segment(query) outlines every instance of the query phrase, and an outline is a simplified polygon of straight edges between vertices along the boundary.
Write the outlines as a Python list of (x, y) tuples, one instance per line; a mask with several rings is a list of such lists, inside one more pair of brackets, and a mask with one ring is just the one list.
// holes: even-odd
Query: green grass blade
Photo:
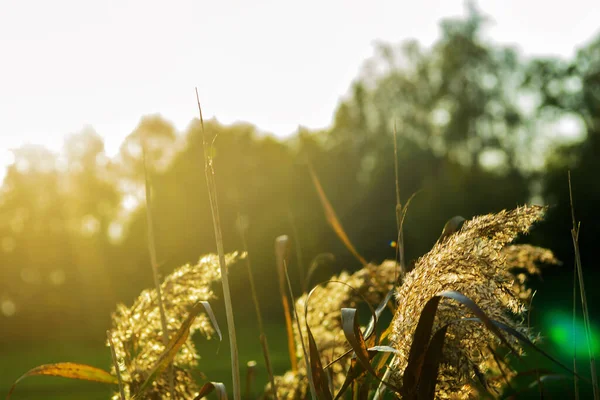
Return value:
[(576, 223), (573, 197), (570, 170), (568, 173), (569, 193), (572, 221), (572, 226), (571, 233), (575, 256), (575, 266), (577, 270), (577, 274), (582, 307), (583, 318), (590, 363), (590, 368), (594, 400), (600, 400), (600, 390), (596, 368), (595, 358), (592, 350), (591, 337), (591, 324), (589, 314), (584, 282), (581, 259), (580, 251), (578, 242), (580, 229), (578, 224)]
[(221, 277), (229, 337), (231, 357), (231, 368), (234, 400), (241, 400), (241, 385), (238, 348), (234, 317), (228, 275), (228, 271), (225, 258), (220, 216), (219, 212), (215, 176), (212, 157), (210, 156), (207, 148), (201, 107), (198, 92), (196, 87), (196, 96), (201, 126), (206, 178), (216, 243), (221, 273)]

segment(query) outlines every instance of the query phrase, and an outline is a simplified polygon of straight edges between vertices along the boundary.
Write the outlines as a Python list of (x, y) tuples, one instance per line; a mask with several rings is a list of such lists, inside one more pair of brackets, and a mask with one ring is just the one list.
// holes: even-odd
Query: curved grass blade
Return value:
[(224, 384), (220, 382), (206, 382), (200, 390), (198, 395), (193, 400), (200, 400), (206, 396), (216, 390), (218, 400), (228, 400), (226, 388)]
[(317, 399), (332, 400), (333, 397), (329, 388), (329, 383), (327, 375), (324, 370), (320, 358), (319, 351), (308, 323), (306, 323), (306, 327), (309, 346), (309, 359), (310, 365), (309, 374), (309, 378), (312, 382), (311, 385), (314, 385), (315, 392)]
[[(344, 282), (332, 280), (330, 280), (322, 283), (338, 283), (344, 285), (348, 287), (358, 295), (367, 305), (371, 313), (371, 319), (369, 325), (363, 334), (366, 340), (370, 339), (371, 335), (375, 334), (375, 329), (378, 318), (385, 308), (390, 299), (393, 294), (393, 289), (388, 293), (382, 302), (378, 307), (377, 310), (374, 310), (370, 303), (366, 299), (363, 295), (350, 285)], [(349, 349), (325, 366), (325, 369), (329, 368), (332, 365), (345, 357), (353, 352), (353, 350)], [(307, 303), (305, 307), (307, 307), (310, 296), (313, 293), (314, 289), (307, 295)], [(376, 345), (379, 339), (376, 334), (375, 342), (371, 343)], [(305, 313), (307, 312), (307, 308), (305, 308)]]
[(420, 379), (421, 372), (430, 341), (434, 320), (438, 307), (439, 303), (442, 298), (447, 298), (455, 300), (467, 307), (472, 313), (476, 315), (487, 328), (498, 337), (505, 346), (518, 356), (518, 354), (503, 335), (500, 330), (474, 301), (460, 293), (455, 291), (444, 291), (428, 300), (423, 309), (413, 336), (413, 340), (408, 359), (408, 363), (404, 373), (403, 380), (404, 388), (409, 393), (415, 393), (416, 387)]
[(357, 251), (351, 242), (341, 224), (321, 185), (319, 180), (314, 171), (310, 162), (308, 164), (310, 174), (318, 194), (324, 210), (326, 218), (336, 234), (346, 247), (363, 266), (367, 265), (366, 261)]
[(175, 356), (189, 336), (191, 326), (197, 316), (205, 305), (200, 302), (199, 301), (191, 310), (187, 318), (182, 324), (176, 334), (172, 336), (164, 351), (137, 393), (133, 396), (132, 400), (142, 399), (146, 391), (163, 371), (169, 366)]
[(337, 394), (335, 395), (334, 400), (339, 399), (352, 384), (358, 379), (366, 374), (366, 370), (362, 366), (362, 365), (358, 363), (356, 358), (352, 358), (350, 362), (350, 367), (347, 372), (344, 382), (341, 387)]
[[(395, 293), (393, 288), (389, 291), (377, 308), (378, 309), (373, 310), (372, 306), (368, 303), (363, 295), (351, 286), (346, 283), (339, 281), (330, 280), (325, 282), (334, 282), (342, 284), (347, 286), (351, 288), (354, 292), (358, 294), (369, 307), (372, 315), (369, 324), (365, 330), (363, 334), (366, 340), (370, 339), (375, 332), (375, 328), (378, 320), (381, 314)], [(339, 361), (354, 351), (349, 349), (325, 366), (325, 369), (329, 368), (335, 363)], [(380, 338), (377, 334), (375, 337), (374, 345), (377, 345), (380, 339)]]
[[(364, 369), (377, 379), (378, 381), (383, 382), (381, 378), (377, 374), (371, 365), (371, 359), (378, 353), (375, 351), (369, 352), (367, 343), (366, 343), (358, 323), (357, 310), (353, 308), (342, 308), (341, 312), (342, 318), (342, 327), (345, 336), (354, 351), (355, 354), (358, 361)], [(399, 394), (400, 389), (386, 382), (383, 383)]]
[(466, 220), (466, 219), (461, 216), (454, 216), (446, 222), (444, 226), (441, 234), (436, 243), (440, 243), (453, 234), (459, 231)]
[(370, 352), (374, 351), (379, 352), (390, 353), (397, 354), (401, 354), (399, 351), (392, 347), (391, 346), (377, 345), (378, 346), (374, 346), (367, 349)]
[[(375, 331), (376, 325), (379, 318), (385, 309), (387, 305), (394, 295), (396, 290), (393, 287), (386, 295), (375, 310), (364, 333), (364, 335), (368, 340)], [(379, 339), (376, 334), (376, 342), (375, 344), (376, 346)]]
[(443, 347), (445, 338), (449, 325), (446, 325), (438, 330), (433, 336), (426, 353), (418, 385), (418, 400), (433, 400), (435, 397), (435, 388), (439, 371), (439, 367), (443, 354)]
[(215, 315), (209, 302), (207, 301), (199, 301), (198, 304), (202, 305), (207, 313), (212, 324), (219, 338), (219, 341), (222, 341), (222, 334), (220, 329)]
[(30, 370), (17, 379), (11, 387), (6, 398), (8, 400), (11, 396), (15, 389), (17, 384), (27, 377), (41, 375), (54, 376), (80, 380), (84, 380), (116, 385), (119, 383), (117, 378), (106, 371), (89, 365), (67, 362), (60, 362), (62, 363), (57, 363), (41, 365)]

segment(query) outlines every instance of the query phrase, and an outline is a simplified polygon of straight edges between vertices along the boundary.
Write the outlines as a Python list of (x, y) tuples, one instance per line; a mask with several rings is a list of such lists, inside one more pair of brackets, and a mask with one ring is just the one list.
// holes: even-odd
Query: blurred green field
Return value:
[[(66, 361), (77, 362), (108, 369), (110, 365), (110, 354), (101, 337), (96, 341), (50, 340), (46, 342), (17, 342), (9, 345), (3, 344), (0, 350), (0, 396), (4, 396), (14, 381), (25, 372), (31, 368), (42, 364)], [(11, 398), (15, 400), (26, 399), (66, 400), (77, 399), (102, 400), (109, 399), (114, 389), (102, 384), (45, 376), (27, 378), (19, 384)], [(203, 382), (203, 373), (207, 380), (224, 382), (230, 390), (230, 365), (228, 339), (225, 335), (221, 344), (216, 338), (208, 341), (196, 334), (195, 341), (202, 358), (196, 375), (198, 382)], [(245, 393), (246, 362), (253, 360), (257, 362), (256, 376), (249, 396), (243, 398), (256, 399), (262, 393), (267, 377), (258, 336), (258, 331), (254, 323), (246, 321), (239, 321), (237, 326), (243, 388)], [(275, 374), (281, 374), (289, 368), (289, 364), (284, 324), (272, 323), (265, 324)], [(573, 394), (573, 380), (564, 376), (544, 383), (544, 394), (554, 399), (572, 398)], [(547, 368), (558, 373), (562, 371), (535, 352), (530, 350), (518, 365), (518, 370), (525, 371), (535, 368)], [(525, 390), (517, 395), (517, 399), (540, 398), (539, 390), (537, 386), (526, 389), (534, 380), (530, 375), (519, 381), (517, 388)], [(565, 365), (572, 367), (571, 362), (549, 337), (542, 347), (551, 354), (556, 355)], [(586, 367), (585, 354), (582, 348), (579, 373), (589, 377), (589, 367)], [(588, 386), (583, 384), (581, 393), (584, 397), (592, 394)]]
[[(109, 350), (100, 337), (96, 342), (92, 341), (52, 340), (45, 342), (38, 342), (3, 344), (0, 350), (0, 397), (5, 396), (13, 382), (25, 372), (36, 366), (49, 363), (68, 361), (87, 364), (105, 369), (109, 368), (111, 362)], [(11, 399), (38, 399), (42, 398), (46, 400), (73, 399), (105, 400), (110, 398), (114, 388), (99, 383), (79, 381), (47, 376), (37, 376), (24, 379), (17, 387)], [(199, 382), (203, 373), (210, 381), (223, 381), (230, 389), (230, 362), (227, 336), (223, 337), (221, 345), (215, 337), (210, 342), (197, 335), (195, 339), (201, 358), (197, 376)], [(237, 328), (242, 376), (245, 380), (246, 363), (254, 359), (257, 363), (256, 377), (252, 387), (251, 398), (259, 395), (267, 381), (267, 377), (258, 336), (258, 331), (254, 324), (240, 323)], [(285, 338), (285, 325), (272, 323), (265, 326), (272, 355), (272, 363), (276, 373), (281, 373), (288, 369), (289, 363)]]

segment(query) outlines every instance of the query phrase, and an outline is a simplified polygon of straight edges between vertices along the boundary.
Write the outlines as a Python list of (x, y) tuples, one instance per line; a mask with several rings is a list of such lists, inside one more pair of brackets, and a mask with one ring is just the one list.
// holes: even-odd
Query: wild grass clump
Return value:
[[(364, 300), (372, 307), (378, 305), (393, 286), (399, 271), (396, 261), (389, 260), (379, 265), (369, 264), (353, 274), (345, 272), (297, 299), (295, 303), (301, 329), (294, 329), (299, 369), (275, 378), (278, 398), (300, 400), (308, 397), (311, 380), (323, 373), (327, 374), (328, 390), (327, 398), (341, 395), (353, 383), (353, 395), (369, 393), (366, 371), (371, 368), (377, 376), (370, 383), (386, 380), (378, 391), (387, 386), (400, 398), (429, 398), (418, 385), (412, 388), (406, 386), (405, 370), (425, 376), (427, 367), (425, 357), (435, 358), (433, 339), (418, 337), (419, 341), (426, 344), (422, 354), (414, 358), (414, 341), (421, 332), (417, 328), (431, 309), (428, 304), (441, 294), (460, 301), (442, 300), (432, 314), (432, 326), (427, 335), (442, 337), (432, 387), (431, 398), (466, 398), (484, 395), (480, 390), (500, 392), (515, 374), (498, 351), (502, 344), (519, 355), (524, 353), (520, 341), (532, 344), (535, 335), (522, 322), (531, 291), (525, 287), (526, 276), (539, 273), (539, 263), (558, 263), (551, 251), (530, 245), (509, 245), (518, 235), (527, 233), (533, 224), (542, 218), (545, 208), (537, 206), (524, 206), (513, 210), (476, 217), (464, 223), (458, 231), (446, 232), (428, 253), (419, 259), (412, 271), (403, 277), (401, 286), (397, 288), (395, 310), (392, 324), (374, 340), (354, 337), (355, 342), (368, 346), (381, 341), (389, 344), (365, 349), (370, 364), (357, 374), (357, 358), (351, 356), (362, 351), (349, 344), (347, 333), (343, 331), (342, 308), (355, 307)], [(313, 371), (320, 366), (312, 360), (306, 360), (302, 342), (306, 343), (311, 334), (318, 350), (319, 363), (326, 367), (321, 371)], [(388, 357), (378, 357), (379, 353), (393, 354), (389, 373), (384, 377), (381, 370)], [(487, 330), (485, 325), (503, 327)], [(268, 384), (264, 395), (268, 398), (269, 390)], [(419, 381), (422, 387), (427, 383)]]
[[(275, 377), (278, 399), (300, 399), (306, 397), (309, 384), (307, 366), (302, 345), (302, 339), (306, 344), (307, 332), (307, 323), (313, 335), (321, 357), (321, 362), (325, 365), (331, 365), (331, 369), (327, 372), (334, 391), (339, 390), (344, 382), (347, 370), (350, 364), (350, 353), (351, 347), (345, 338), (342, 328), (341, 313), (342, 308), (355, 307), (366, 300), (371, 306), (376, 306), (393, 286), (397, 267), (394, 261), (389, 260), (380, 265), (369, 264), (353, 274), (345, 272), (333, 277), (327, 282), (314, 288), (310, 293), (305, 293), (296, 300), (295, 307), (298, 311), (299, 323), (294, 325), (294, 334), (296, 346), (296, 355), (298, 367), (297, 371), (290, 370), (283, 375)], [(270, 385), (266, 386), (266, 394), (270, 394)], [(300, 326), (300, 332), (296, 326)]]
[[(159, 360), (165, 348), (162, 339), (162, 329), (156, 289), (147, 289), (140, 294), (131, 307), (119, 304), (112, 316), (113, 326), (110, 332), (123, 381), (127, 382), (125, 392), (127, 398), (136, 393), (147, 378), (148, 374)], [(201, 258), (196, 265), (188, 264), (178, 268), (165, 278), (160, 286), (166, 315), (168, 330), (173, 333), (178, 330), (192, 307), (200, 301), (207, 301), (215, 298), (211, 285), (220, 280), (221, 276), (218, 255), (210, 254)], [(199, 332), (209, 340), (216, 332), (209, 315), (200, 313), (190, 327), (190, 335), (181, 349), (173, 358), (175, 391), (177, 398), (189, 399), (199, 390), (189, 370), (198, 366), (198, 355), (191, 337), (194, 332)], [(169, 392), (169, 384), (165, 376), (159, 376), (146, 394), (147, 398), (164, 398)], [(231, 266), (239, 257), (239, 253), (228, 253), (226, 257), (227, 264)], [(116, 400), (120, 397), (116, 395), (112, 398)], [(111, 373), (116, 374), (114, 366)]]
[[(536, 206), (525, 206), (513, 210), (476, 217), (464, 223), (460, 231), (437, 243), (428, 253), (418, 260), (413, 270), (405, 276), (403, 285), (397, 291), (397, 309), (393, 322), (392, 345), (398, 352), (392, 367), (393, 371), (392, 381), (401, 385), (403, 372), (407, 366), (416, 327), (425, 304), (433, 297), (444, 291), (456, 291), (466, 296), (477, 304), (490, 319), (513, 327), (525, 335), (530, 335), (529, 329), (519, 320), (526, 310), (524, 300), (530, 292), (508, 270), (513, 266), (523, 266), (536, 273), (535, 261), (556, 261), (549, 250), (529, 246), (505, 247), (520, 234), (527, 233), (533, 223), (541, 219), (545, 208)], [(470, 310), (458, 303), (443, 299), (435, 316), (434, 331), (450, 323), (445, 339), (442, 361), (435, 393), (436, 398), (466, 398), (476, 394), (475, 382), (483, 376), (492, 377), (498, 370), (494, 348), (501, 343), (494, 334), (482, 328), (481, 324), (470, 322), (456, 322), (462, 319), (475, 317)], [(509, 343), (520, 352), (522, 351), (516, 339), (506, 336)], [(487, 379), (499, 385), (503, 381)]]

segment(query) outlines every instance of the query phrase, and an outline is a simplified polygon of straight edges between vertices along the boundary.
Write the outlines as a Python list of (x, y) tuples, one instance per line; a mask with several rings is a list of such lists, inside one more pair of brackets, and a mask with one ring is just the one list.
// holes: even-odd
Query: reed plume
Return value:
[[(307, 321), (317, 344), (323, 365), (327, 365), (348, 351), (350, 347), (346, 340), (342, 330), (341, 321), (341, 309), (345, 307), (355, 307), (364, 300), (375, 306), (384, 298), (388, 291), (392, 289), (398, 266), (394, 260), (388, 260), (380, 265), (368, 264), (353, 274), (344, 272), (334, 277), (324, 285), (316, 287), (308, 299), (307, 318), (304, 311), (307, 304), (307, 293), (297, 299), (295, 303), (299, 318), (301, 333), (294, 323), (294, 331), (296, 347), (296, 354), (299, 361), (297, 372), (289, 371), (282, 376), (275, 377), (278, 399), (297, 400), (306, 398), (308, 385), (306, 362), (300, 340), (307, 341), (306, 323)], [(349, 366), (349, 356), (330, 366), (331, 381), (335, 391), (341, 387), (345, 378), (345, 374)], [(265, 396), (269, 395), (270, 385), (266, 385)]]
[[(492, 319), (513, 327), (522, 333), (531, 336), (522, 322), (522, 316), (525, 311), (524, 294), (530, 295), (522, 282), (509, 273), (511, 267), (523, 267), (532, 272), (538, 272), (535, 261), (555, 262), (552, 252), (531, 246), (508, 246), (517, 236), (528, 232), (532, 224), (542, 218), (545, 208), (537, 206), (525, 206), (509, 211), (479, 216), (465, 222), (461, 229), (438, 243), (426, 254), (417, 261), (414, 269), (406, 275), (403, 284), (397, 291), (397, 310), (393, 321), (392, 344), (398, 351), (393, 364), (392, 381), (400, 387), (402, 380), (402, 372), (406, 367), (415, 329), (425, 303), (440, 292), (452, 290), (460, 292), (471, 299)], [(494, 349), (500, 341), (480, 324), (466, 321), (456, 323), (459, 319), (474, 317), (466, 308), (453, 301), (441, 300), (434, 324), (434, 331), (450, 323), (444, 346), (443, 357), (435, 393), (436, 397), (442, 399), (467, 398), (478, 395), (474, 381), (483, 375), (489, 378), (500, 373)], [(522, 349), (515, 340), (507, 336), (511, 345), (521, 353)], [(489, 386), (498, 385), (499, 379), (488, 379)]]
[[(112, 315), (112, 328), (110, 332), (123, 381), (127, 382), (125, 389), (127, 398), (136, 393), (161, 355), (165, 348), (162, 338), (161, 318), (158, 306), (158, 297), (155, 289), (146, 289), (140, 294), (131, 307), (120, 304)], [(202, 257), (196, 265), (187, 264), (176, 269), (164, 280), (160, 287), (165, 308), (168, 329), (170, 334), (177, 331), (191, 308), (199, 301), (206, 301), (215, 297), (210, 285), (221, 278), (218, 255), (210, 254)], [(188, 369), (198, 365), (199, 357), (190, 335), (197, 331), (210, 339), (215, 332), (208, 317), (200, 313), (191, 326), (189, 338), (173, 360), (175, 371), (174, 381), (175, 385), (175, 393), (178, 398), (193, 398), (198, 388)], [(145, 398), (160, 399), (170, 397), (168, 378), (164, 374), (154, 381), (153, 387), (146, 392)], [(244, 256), (235, 252), (226, 255), (227, 266)], [(119, 399), (118, 393), (113, 399)], [(117, 373), (113, 367), (112, 374)]]

